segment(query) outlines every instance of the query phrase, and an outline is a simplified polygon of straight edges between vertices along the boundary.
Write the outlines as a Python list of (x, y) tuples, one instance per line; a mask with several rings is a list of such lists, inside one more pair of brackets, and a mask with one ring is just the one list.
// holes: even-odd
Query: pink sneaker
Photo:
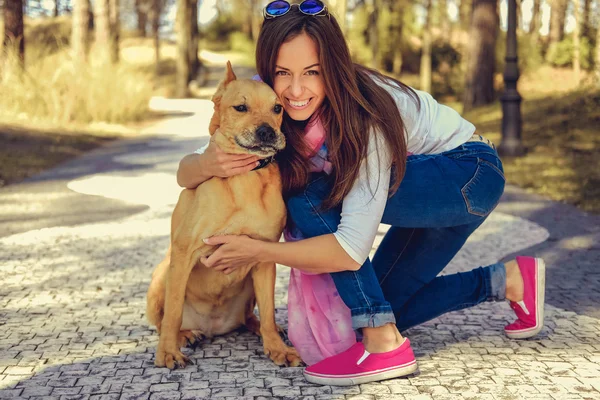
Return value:
[(504, 328), (507, 336), (513, 339), (522, 339), (534, 336), (542, 330), (544, 321), (545, 279), (545, 265), (543, 260), (538, 258), (518, 256), (516, 259), (523, 278), (524, 286), (524, 297), (522, 301), (518, 302), (509, 302), (518, 319)]
[(383, 353), (368, 353), (360, 341), (344, 352), (325, 359), (305, 369), (304, 374), (307, 381), (318, 384), (327, 385), (343, 386), (360, 384), (394, 378), (411, 374), (417, 370), (416, 360), (408, 339), (405, 339), (402, 345), (397, 349)]

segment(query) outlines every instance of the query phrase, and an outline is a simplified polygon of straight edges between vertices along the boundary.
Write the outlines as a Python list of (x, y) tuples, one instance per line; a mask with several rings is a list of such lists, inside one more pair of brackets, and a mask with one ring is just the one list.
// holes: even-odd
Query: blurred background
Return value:
[[(0, 55), (0, 186), (15, 183), (114, 139), (131, 136), (165, 116), (150, 110), (151, 98), (210, 98), (227, 59), (232, 61), (235, 70), (246, 77), (254, 73), (254, 52), (265, 0), (0, 0), (0, 32), (4, 32)], [(570, 203), (586, 211), (600, 214), (600, 0), (516, 0), (516, 34), (518, 43), (519, 91), (522, 97), (522, 142), (527, 152), (521, 157), (504, 157), (508, 182), (559, 201)], [(355, 61), (378, 69), (413, 87), (431, 92), (441, 103), (449, 104), (477, 126), (479, 132), (497, 143), (501, 142), (503, 75), (505, 68), (508, 0), (330, 0), (327, 5), (343, 26)]]

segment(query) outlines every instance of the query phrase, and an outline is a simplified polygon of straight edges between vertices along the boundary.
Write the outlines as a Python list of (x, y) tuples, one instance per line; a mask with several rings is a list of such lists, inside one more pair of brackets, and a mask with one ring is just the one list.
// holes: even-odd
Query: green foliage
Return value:
[[(551, 66), (564, 67), (572, 66), (573, 62), (573, 52), (574, 48), (573, 37), (569, 36), (560, 42), (551, 44), (548, 48), (546, 59)], [(580, 53), (581, 67), (584, 69), (591, 69), (593, 66), (594, 48), (588, 37), (582, 37), (580, 43)]]
[(218, 15), (218, 17), (203, 30), (203, 35), (207, 41), (221, 42), (229, 40), (229, 35), (234, 32), (239, 31), (241, 28), (229, 13), (223, 13)]
[(256, 45), (252, 39), (248, 37), (248, 35), (242, 32), (237, 31), (230, 34), (229, 38), (230, 48), (233, 51), (237, 51), (242, 53), (254, 55), (255, 51)]
[[(544, 58), (542, 52), (542, 46), (538, 43), (535, 42), (531, 35), (527, 34), (522, 34), (517, 39), (517, 52), (520, 71), (522, 72), (532, 71), (537, 69), (544, 64)], [(496, 72), (502, 73), (504, 71), (506, 52), (506, 32), (502, 31), (498, 36), (495, 55), (496, 55)]]

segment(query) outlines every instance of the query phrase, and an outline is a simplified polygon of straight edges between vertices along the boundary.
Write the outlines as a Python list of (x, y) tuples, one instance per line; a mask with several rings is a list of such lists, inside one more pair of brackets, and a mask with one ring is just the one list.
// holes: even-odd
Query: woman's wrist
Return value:
[(256, 240), (257, 256), (257, 262), (277, 262), (275, 253), (273, 248), (277, 243), (273, 242), (269, 242), (261, 240)]

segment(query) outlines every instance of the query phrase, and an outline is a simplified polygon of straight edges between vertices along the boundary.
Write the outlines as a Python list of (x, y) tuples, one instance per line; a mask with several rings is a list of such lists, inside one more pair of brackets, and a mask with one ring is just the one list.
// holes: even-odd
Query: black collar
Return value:
[(251, 171), (255, 171), (263, 168), (267, 166), (274, 161), (274, 156), (270, 156), (270, 157), (258, 160), (259, 164)]

